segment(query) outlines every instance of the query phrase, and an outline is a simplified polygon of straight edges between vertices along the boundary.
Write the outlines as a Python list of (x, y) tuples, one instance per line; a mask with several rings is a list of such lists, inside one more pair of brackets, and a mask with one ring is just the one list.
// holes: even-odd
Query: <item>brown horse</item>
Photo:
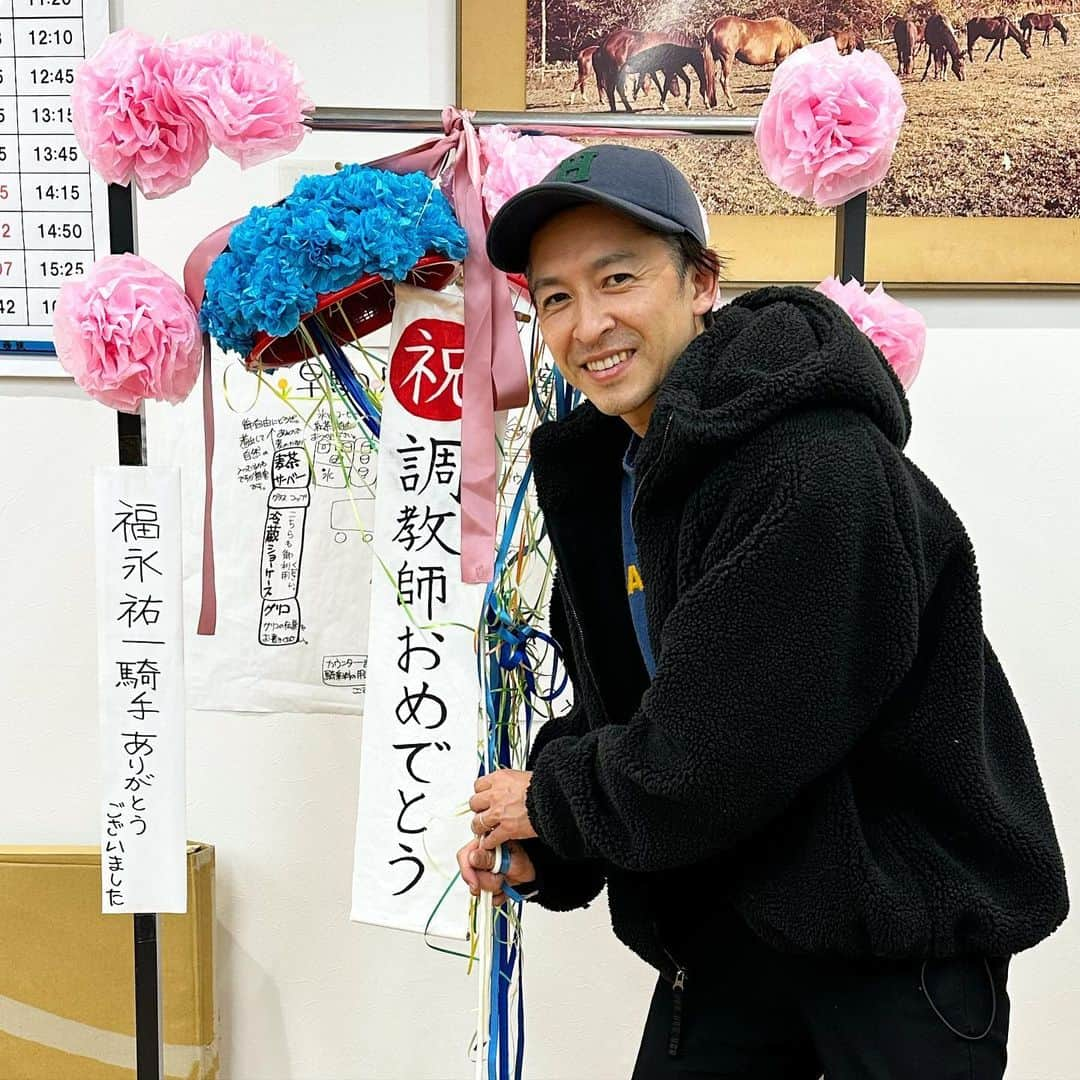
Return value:
[[(581, 93), (583, 104), (585, 99), (585, 83), (593, 73), (593, 57), (599, 46), (593, 45), (584, 48), (579, 51), (577, 57), (577, 78), (571, 89), (569, 103), (573, 105), (577, 92)], [(602, 91), (598, 80), (597, 87), (597, 101), (602, 100)]]
[(615, 95), (617, 91), (626, 111), (633, 112), (625, 92), (626, 65), (628, 60), (637, 53), (661, 44), (689, 45), (693, 43), (683, 34), (639, 31), (625, 28), (620, 28), (611, 32), (601, 42), (592, 60), (598, 83), (606, 93), (610, 112), (616, 112)]
[(846, 56), (856, 50), (864, 52), (866, 47), (864, 39), (854, 29), (847, 28), (843, 29), (834, 29), (823, 31), (814, 38), (815, 43), (825, 40), (830, 37), (835, 38), (838, 54)]
[(666, 109), (666, 98), (669, 93), (679, 96), (679, 78), (685, 81), (685, 107), (689, 108), (691, 92), (691, 80), (685, 73), (685, 66), (691, 66), (698, 76), (700, 91), (703, 103), (710, 108), (716, 105), (715, 86), (715, 68), (711, 53), (708, 49), (697, 46), (664, 42), (642, 50), (632, 55), (617, 75), (620, 82), (626, 74), (645, 75), (649, 73), (662, 72), (666, 78), (661, 93), (661, 106)]
[(949, 21), (940, 14), (935, 14), (925, 23), (924, 38), (928, 52), (927, 64), (921, 81), (925, 81), (931, 62), (934, 62), (934, 77), (945, 79), (947, 72), (947, 64), (950, 59), (952, 69), (958, 80), (964, 81), (964, 59), (956, 38), (955, 31)]
[(706, 46), (710, 48), (717, 67), (720, 84), (729, 108), (735, 108), (729, 89), (729, 79), (732, 66), (735, 60), (754, 66), (778, 65), (793, 52), (810, 43), (808, 37), (797, 27), (785, 18), (777, 17), (761, 20), (753, 20), (735, 16), (722, 16), (715, 21), (706, 33)]
[(902, 20), (898, 19), (894, 23), (892, 29), (893, 38), (896, 46), (898, 63), (897, 75), (911, 75), (913, 59), (920, 30), (911, 19)]
[(1019, 27), (1026, 41), (1030, 44), (1033, 31), (1040, 30), (1044, 32), (1043, 47), (1049, 47), (1051, 30), (1056, 29), (1060, 32), (1063, 46), (1067, 44), (1068, 36), (1068, 30), (1059, 18), (1049, 13), (1027, 12), (1020, 21)]
[(994, 51), (998, 50), (999, 60), (1003, 60), (1003, 51), (1006, 38), (1011, 38), (1017, 41), (1024, 57), (1030, 59), (1030, 47), (1017, 27), (1008, 17), (1003, 15), (995, 17), (978, 17), (970, 19), (967, 24), (967, 52), (969, 61), (973, 61), (973, 45), (981, 38), (991, 39), (992, 44), (983, 62), (987, 62)]
[(884, 22), (884, 30), (893, 36), (895, 43), (896, 26), (897, 22), (907, 21), (914, 30), (914, 36), (912, 40), (912, 58), (916, 60), (925, 46), (924, 31), (924, 24), (913, 19), (901, 19), (894, 15), (890, 15)]

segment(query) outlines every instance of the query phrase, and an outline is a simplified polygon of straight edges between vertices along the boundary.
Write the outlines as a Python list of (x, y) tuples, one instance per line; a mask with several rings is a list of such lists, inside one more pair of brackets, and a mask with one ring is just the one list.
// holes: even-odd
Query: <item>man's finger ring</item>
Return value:
[(480, 812), (478, 816), (481, 825), (485, 830), (488, 828), (484, 819), (483, 812)]

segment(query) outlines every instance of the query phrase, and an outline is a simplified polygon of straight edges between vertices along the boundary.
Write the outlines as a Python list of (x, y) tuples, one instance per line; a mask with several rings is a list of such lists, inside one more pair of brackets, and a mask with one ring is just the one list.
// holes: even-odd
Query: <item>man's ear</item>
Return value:
[(693, 290), (692, 309), (695, 316), (702, 317), (712, 310), (715, 303), (719, 282), (719, 277), (714, 271), (697, 267), (691, 267), (690, 284)]

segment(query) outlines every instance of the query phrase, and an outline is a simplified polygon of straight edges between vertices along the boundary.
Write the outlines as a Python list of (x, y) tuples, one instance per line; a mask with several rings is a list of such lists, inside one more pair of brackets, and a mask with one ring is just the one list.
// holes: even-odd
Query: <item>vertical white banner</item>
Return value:
[(97, 568), (99, 698), (102, 777), (101, 849), (102, 912), (186, 912), (186, 819), (180, 479), (177, 468), (111, 467), (95, 471), (95, 521)]
[[(464, 354), (463, 300), (460, 294), (397, 286), (382, 417), (375, 510), (367, 693), (364, 713), (354, 869), (352, 919), (422, 933), (456, 869), (455, 851), (469, 838), (468, 815), (460, 815), (477, 773), (477, 715), (479, 696), (473, 629), (479, 618), (485, 587), (460, 582), (461, 379)], [(430, 931), (440, 937), (466, 937), (467, 892), (461, 883), (431, 921)]]

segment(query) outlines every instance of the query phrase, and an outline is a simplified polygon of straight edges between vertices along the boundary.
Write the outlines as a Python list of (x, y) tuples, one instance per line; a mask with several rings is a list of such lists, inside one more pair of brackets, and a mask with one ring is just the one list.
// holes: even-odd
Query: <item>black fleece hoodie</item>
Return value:
[(648, 681), (629, 615), (620, 546), (620, 464), (630, 433), (624, 421), (583, 404), (562, 420), (539, 426), (531, 442), (536, 488), (558, 565), (550, 619), (574, 685), (574, 708), (541, 728), (531, 752), (527, 811), (539, 838), (525, 842), (542, 879), (540, 902), (559, 911), (586, 904), (607, 883), (613, 927), (620, 939), (660, 970), (670, 969), (672, 933), (730, 903), (761, 938), (782, 951), (821, 955), (907, 957), (1014, 953), (1043, 939), (1064, 919), (1068, 905), (1062, 860), (1025, 724), (997, 659), (983, 633), (975, 556), (963, 525), (937, 488), (903, 454), (911, 417), (901, 385), (880, 353), (835, 304), (807, 288), (769, 288), (746, 294), (719, 311), (713, 326), (694, 339), (663, 382), (639, 455), (633, 520), (657, 674)]

